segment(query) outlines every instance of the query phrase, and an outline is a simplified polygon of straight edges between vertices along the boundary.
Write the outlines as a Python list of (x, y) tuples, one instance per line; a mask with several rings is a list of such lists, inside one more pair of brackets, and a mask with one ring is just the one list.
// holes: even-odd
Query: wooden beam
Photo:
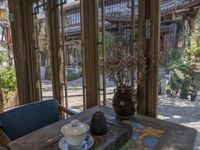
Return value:
[(98, 57), (98, 9), (98, 2), (95, 0), (84, 0), (83, 3), (83, 29), (82, 34), (84, 47), (85, 65), (85, 69), (86, 97), (86, 108), (89, 108), (93, 106), (97, 105), (100, 98), (99, 93), (99, 84)]

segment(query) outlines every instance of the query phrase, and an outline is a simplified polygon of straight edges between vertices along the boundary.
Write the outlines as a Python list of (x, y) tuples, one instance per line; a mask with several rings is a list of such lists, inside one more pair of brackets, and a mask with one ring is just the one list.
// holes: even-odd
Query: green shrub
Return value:
[(0, 80), (1, 86), (3, 89), (14, 90), (15, 90), (17, 86), (16, 77), (15, 71), (14, 67), (10, 66), (8, 67), (7, 67), (1, 70), (0, 75)]
[(173, 91), (169, 85), (166, 87), (166, 94), (171, 97), (175, 96), (173, 92)]
[(173, 49), (169, 49), (167, 52), (167, 68), (170, 70), (174, 65), (178, 64), (178, 61), (182, 60), (180, 59), (182, 56), (182, 55), (179, 49), (171, 48)]
[(180, 93), (180, 97), (183, 98), (187, 98), (187, 95), (190, 93), (194, 95), (195, 95), (200, 88), (199, 75), (200, 74), (194, 72), (198, 69), (195, 69), (194, 64), (191, 63), (190, 56), (189, 58), (187, 54), (185, 57), (180, 58), (176, 60), (169, 61), (168, 66), (169, 71), (170, 69), (171, 75), (170, 73), (169, 87), (171, 91), (168, 91), (168, 94), (171, 95), (176, 96), (179, 91)]
[(67, 81), (72, 81), (78, 79), (78, 78), (82, 77), (82, 72), (77, 73), (75, 72), (68, 72), (67, 77)]
[(190, 42), (191, 45), (188, 51), (190, 55), (194, 55), (198, 57), (200, 57), (200, 10), (199, 10), (196, 16), (195, 23), (195, 28), (194, 32), (191, 34), (191, 42), (190, 40), (191, 44)]
[(3, 104), (9, 100), (9, 98), (13, 95), (9, 94), (13, 92), (10, 91), (15, 91), (17, 87), (17, 83), (16, 79), (15, 68), (12, 66), (8, 66), (10, 67), (6, 67), (2, 69), (1, 68), (0, 75), (0, 87), (2, 88), (3, 94), (3, 101), (0, 101), (0, 104)]

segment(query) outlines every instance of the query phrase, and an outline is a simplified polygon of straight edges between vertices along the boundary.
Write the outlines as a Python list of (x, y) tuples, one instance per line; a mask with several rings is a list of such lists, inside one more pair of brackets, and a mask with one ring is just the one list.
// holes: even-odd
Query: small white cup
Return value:
[(85, 123), (79, 122), (79, 120), (72, 120), (71, 123), (65, 125), (61, 128), (61, 132), (64, 134), (65, 138), (65, 140), (70, 144), (68, 145), (74, 146), (78, 146), (82, 144), (82, 143), (85, 139), (89, 130), (89, 126)]

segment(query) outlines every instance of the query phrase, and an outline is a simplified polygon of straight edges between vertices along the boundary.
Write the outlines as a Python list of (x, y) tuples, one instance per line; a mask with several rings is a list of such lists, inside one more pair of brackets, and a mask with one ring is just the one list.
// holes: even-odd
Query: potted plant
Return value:
[(113, 81), (116, 86), (116, 89), (114, 90), (113, 103), (113, 108), (116, 114), (119, 118), (128, 118), (135, 114), (135, 104), (136, 100), (134, 98), (135, 92), (134, 87), (134, 83), (133, 82), (135, 81), (134, 74), (136, 69), (137, 63), (136, 59), (128, 52), (128, 47), (126, 43), (118, 42), (111, 47), (105, 59), (103, 67), (104, 67), (104, 72), (107, 78), (108, 78)]

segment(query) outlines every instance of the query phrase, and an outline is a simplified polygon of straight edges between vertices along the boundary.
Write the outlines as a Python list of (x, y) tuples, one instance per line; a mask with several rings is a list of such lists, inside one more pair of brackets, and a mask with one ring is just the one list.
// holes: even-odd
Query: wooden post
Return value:
[(131, 31), (131, 35), (130, 48), (130, 52), (135, 58), (135, 34), (136, 36), (135, 29), (135, 0), (132, 0), (131, 3), (131, 11), (132, 9), (131, 13), (132, 11), (131, 18), (131, 29), (132, 27)]
[(158, 88), (158, 64), (159, 60), (160, 28), (160, 0), (153, 1), (147, 0), (140, 0), (139, 3), (139, 14), (138, 18), (139, 30), (139, 38), (138, 51), (139, 65), (138, 74), (140, 81), (139, 85), (138, 86), (138, 113), (149, 116), (156, 117), (157, 110)]
[(59, 37), (60, 30), (59, 21), (59, 12), (57, 4), (57, 0), (48, 0), (48, 15), (49, 25), (49, 29), (50, 35), (49, 33), (50, 41), (51, 56), (52, 72), (53, 96), (56, 99), (60, 102), (60, 104), (64, 106), (64, 100), (63, 86), (63, 82), (62, 63), (62, 47), (60, 46)]
[[(102, 0), (102, 51), (103, 63), (105, 62), (105, 58), (103, 57), (105, 57), (106, 49), (106, 33), (105, 24), (106, 20), (105, 19), (106, 15), (105, 6), (105, 0)], [(103, 82), (103, 106), (106, 106), (106, 80), (105, 73), (105, 69), (104, 66), (102, 70), (103, 70), (102, 76), (103, 80), (102, 84)], [(99, 103), (100, 105), (100, 102)]]
[(98, 88), (99, 88), (98, 59), (98, 11), (97, 7), (98, 3), (98, 1), (94, 0), (84, 0), (83, 3), (83, 29), (82, 33), (83, 38), (85, 62), (85, 71), (86, 91), (86, 108), (89, 108), (98, 104), (99, 98), (99, 93)]
[(138, 15), (138, 55), (137, 57), (141, 59), (138, 59), (138, 67), (139, 65), (138, 72), (138, 77), (139, 83), (137, 88), (138, 92), (137, 91), (138, 107), (138, 113), (141, 114), (146, 114), (146, 79), (145, 73), (146, 69), (146, 60), (145, 56), (146, 50), (146, 42), (144, 29), (145, 27), (144, 22), (145, 24), (145, 0), (142, 0), (138, 1), (138, 8), (139, 6)]
[(81, 0), (80, 3), (80, 24), (81, 34), (82, 32), (81, 37), (81, 49), (82, 65), (82, 69), (83, 75), (82, 79), (83, 89), (83, 110), (86, 110), (86, 92), (85, 77), (85, 57), (84, 48), (84, 44), (83, 29), (83, 0)]
[(16, 72), (17, 80), (17, 84), (19, 99), (19, 104), (22, 104), (31, 102), (37, 100), (39, 100), (39, 75), (37, 69), (36, 57), (36, 53), (34, 49), (33, 32), (33, 19), (31, 15), (32, 13), (32, 2), (30, 1), (18, 0), (8, 0), (10, 15), (11, 26), (12, 32), (13, 42), (14, 56)]
[[(134, 57), (135, 58), (136, 58), (135, 47), (135, 34), (136, 36), (135, 29), (135, 0), (131, 0), (131, 32), (130, 47), (130, 52)], [(135, 74), (134, 71), (136, 70), (132, 70), (132, 71), (131, 75), (132, 73), (131, 82), (131, 86), (134, 87), (135, 83), (135, 76), (134, 78)]]
[(150, 16), (152, 33), (150, 43), (150, 52), (149, 54), (150, 58), (148, 62), (149, 66), (150, 65), (148, 69), (150, 70), (148, 76), (147, 85), (148, 83), (148, 111), (147, 115), (149, 116), (156, 117), (157, 115), (157, 110), (158, 92), (158, 88), (159, 70), (159, 60), (160, 42), (160, 0), (153, 0), (155, 1), (150, 1), (150, 12), (151, 10)]

